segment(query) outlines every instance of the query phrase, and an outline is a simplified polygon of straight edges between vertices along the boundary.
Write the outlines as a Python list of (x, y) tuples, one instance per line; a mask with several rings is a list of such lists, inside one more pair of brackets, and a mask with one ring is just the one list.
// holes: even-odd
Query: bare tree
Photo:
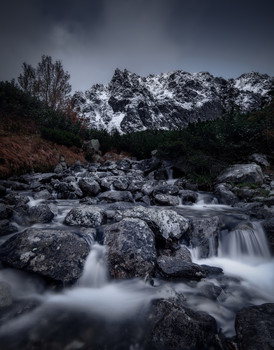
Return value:
[(53, 62), (51, 56), (42, 55), (41, 63), (40, 61), (35, 69), (30, 64), (23, 63), (23, 73), (18, 78), (18, 83), (23, 90), (37, 97), (44, 102), (50, 107), (57, 110), (61, 110), (64, 109), (70, 92), (71, 92), (71, 86), (69, 83), (70, 76), (68, 72), (64, 70), (60, 60)]
[(18, 81), (21, 88), (25, 91), (32, 95), (35, 94), (35, 83), (36, 73), (34, 68), (30, 65), (24, 62), (22, 66), (23, 70), (23, 74), (20, 74), (18, 78)]

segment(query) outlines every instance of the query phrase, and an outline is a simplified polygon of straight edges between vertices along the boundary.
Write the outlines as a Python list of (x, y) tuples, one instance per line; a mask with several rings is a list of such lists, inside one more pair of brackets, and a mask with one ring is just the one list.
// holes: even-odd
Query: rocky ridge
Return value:
[(183, 71), (178, 71), (143, 77), (125, 70), (116, 69), (109, 85), (96, 84), (84, 93), (76, 92), (74, 96), (75, 109), (88, 123), (91, 128), (104, 129), (110, 132), (116, 130), (121, 133), (126, 133), (149, 129), (156, 129), (167, 130), (183, 128), (191, 122), (210, 120), (216, 119), (233, 108), (242, 112), (252, 111), (261, 108), (270, 101), (270, 92), (273, 88), (273, 78), (267, 75), (254, 72), (245, 74), (235, 79), (226, 79), (212, 76), (209, 72), (191, 73)]

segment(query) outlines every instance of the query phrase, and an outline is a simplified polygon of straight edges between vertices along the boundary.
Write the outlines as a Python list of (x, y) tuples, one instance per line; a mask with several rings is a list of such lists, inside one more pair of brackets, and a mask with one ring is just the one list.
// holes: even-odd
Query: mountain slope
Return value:
[(74, 96), (75, 107), (79, 114), (87, 120), (90, 127), (110, 131), (117, 130), (121, 133), (125, 133), (149, 129), (159, 129), (166, 130), (183, 128), (192, 122), (216, 119), (231, 108), (235, 108), (242, 112), (252, 111), (261, 108), (270, 101), (270, 92), (273, 87), (274, 81), (272, 77), (254, 72), (242, 75), (238, 78), (226, 80), (212, 75), (206, 72), (192, 73), (178, 71), (145, 77), (141, 77), (126, 70), (122, 71), (117, 68), (109, 85), (96, 84), (84, 93), (78, 91)]

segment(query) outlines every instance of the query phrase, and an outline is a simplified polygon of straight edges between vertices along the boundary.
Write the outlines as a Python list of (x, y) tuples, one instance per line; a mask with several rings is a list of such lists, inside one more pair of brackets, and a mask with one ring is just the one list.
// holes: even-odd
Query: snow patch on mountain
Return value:
[(207, 72), (191, 73), (183, 71), (177, 71), (142, 77), (128, 71), (116, 69), (112, 79), (108, 85), (96, 84), (84, 93), (78, 91), (74, 96), (74, 102), (76, 110), (88, 123), (91, 128), (104, 129), (110, 132), (116, 130), (121, 133), (131, 132), (149, 129), (161, 129), (166, 130), (183, 128), (191, 122), (196, 122), (200, 120), (211, 120), (219, 117), (233, 107), (242, 112), (254, 110), (262, 107), (270, 101), (270, 92), (273, 87), (273, 78), (256, 72), (241, 75), (239, 78), (226, 80), (222, 78), (216, 77)]

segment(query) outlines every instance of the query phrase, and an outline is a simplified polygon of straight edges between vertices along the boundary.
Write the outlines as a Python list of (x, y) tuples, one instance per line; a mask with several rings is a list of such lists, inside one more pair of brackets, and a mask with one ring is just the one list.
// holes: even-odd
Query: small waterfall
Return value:
[(259, 222), (249, 222), (238, 226), (232, 231), (228, 233), (223, 237), (221, 237), (219, 252), (219, 257), (227, 257), (232, 258), (238, 260), (257, 258), (271, 259), (271, 256), (266, 237), (263, 229)]
[(173, 168), (172, 167), (168, 167), (166, 168), (167, 178), (169, 180), (173, 180)]
[(99, 288), (103, 286), (107, 283), (107, 267), (105, 258), (106, 250), (104, 246), (95, 243), (92, 247), (91, 251), (86, 261), (82, 275), (78, 281), (78, 286), (82, 287), (86, 287)]

